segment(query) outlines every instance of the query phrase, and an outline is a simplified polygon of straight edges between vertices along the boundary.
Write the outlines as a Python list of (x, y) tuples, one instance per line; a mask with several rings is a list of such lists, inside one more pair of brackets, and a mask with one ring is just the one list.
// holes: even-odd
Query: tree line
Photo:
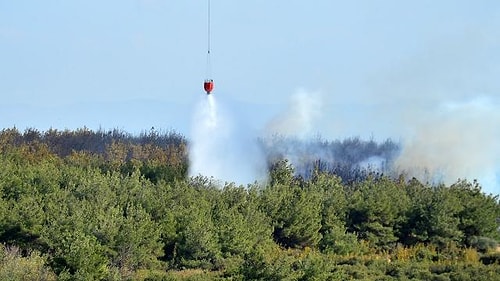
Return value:
[(0, 278), (4, 280), (500, 280), (500, 256), (498, 252), (500, 207), (499, 197), (483, 193), (478, 182), (461, 180), (451, 185), (430, 185), (417, 180), (368, 174), (361, 180), (347, 182), (334, 173), (314, 169), (308, 178), (297, 176), (292, 166), (285, 160), (270, 162), (268, 182), (239, 186), (202, 176), (187, 177), (188, 162), (187, 141), (176, 133), (159, 133), (153, 130), (136, 137), (116, 131), (96, 132), (84, 128), (76, 131), (50, 131), (42, 133), (30, 129), (21, 134), (17, 129), (4, 129), (0, 134)]

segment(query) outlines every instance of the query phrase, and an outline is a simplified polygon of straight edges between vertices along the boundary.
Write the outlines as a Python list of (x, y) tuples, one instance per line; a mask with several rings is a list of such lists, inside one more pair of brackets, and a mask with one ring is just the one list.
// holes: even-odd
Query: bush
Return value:
[(56, 276), (46, 264), (46, 259), (37, 252), (31, 252), (25, 257), (22, 256), (18, 247), (6, 247), (2, 245), (0, 248), (0, 280), (9, 280), (13, 281), (20, 280), (32, 280), (49, 281), (56, 280)]
[(500, 265), (500, 254), (498, 251), (497, 253), (493, 253), (484, 255), (480, 258), (480, 260), (483, 264), (488, 265), (495, 264)]
[(488, 237), (476, 236), (472, 236), (469, 242), (470, 246), (474, 248), (483, 253), (485, 253), (498, 247), (498, 245), (497, 241)]

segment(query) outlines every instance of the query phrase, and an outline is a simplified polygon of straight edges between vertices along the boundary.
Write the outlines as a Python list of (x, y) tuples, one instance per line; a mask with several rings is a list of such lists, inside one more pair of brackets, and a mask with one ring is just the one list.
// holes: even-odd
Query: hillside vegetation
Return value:
[(497, 197), (483, 193), (479, 184), (474, 181), (459, 180), (451, 185), (430, 185), (413, 179), (409, 180), (365, 173), (362, 179), (346, 181), (332, 170), (311, 170), (309, 177), (296, 177), (292, 166), (285, 160), (270, 161), (268, 182), (242, 187), (230, 183), (222, 184), (208, 177), (188, 177), (187, 139), (175, 133), (150, 131), (135, 137), (119, 131), (92, 131), (85, 128), (74, 131), (50, 130), (42, 133), (35, 130), (20, 132), (16, 128), (0, 131), (0, 280), (500, 280), (500, 253), (496, 252), (500, 238), (500, 203)]

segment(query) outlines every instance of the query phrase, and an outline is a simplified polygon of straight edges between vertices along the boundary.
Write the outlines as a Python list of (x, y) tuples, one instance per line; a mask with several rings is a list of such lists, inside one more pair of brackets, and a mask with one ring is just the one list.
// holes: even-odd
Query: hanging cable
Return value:
[(211, 79), (211, 32), (211, 5), (210, 0), (208, 0), (207, 15), (207, 74), (207, 79)]
[(207, 95), (210, 95), (214, 87), (214, 83), (212, 78), (211, 77), (211, 46), (211, 13), (210, 0), (208, 0), (208, 7), (207, 12), (208, 10), (207, 19), (207, 69), (206, 78), (204, 82), (204, 90), (206, 91)]
[(210, 43), (211, 31), (211, 11), (210, 0), (208, 0), (208, 5), (207, 26), (208, 26), (207, 35), (208, 35), (207, 40), (208, 41), (207, 44), (208, 54), (210, 54), (211, 42)]

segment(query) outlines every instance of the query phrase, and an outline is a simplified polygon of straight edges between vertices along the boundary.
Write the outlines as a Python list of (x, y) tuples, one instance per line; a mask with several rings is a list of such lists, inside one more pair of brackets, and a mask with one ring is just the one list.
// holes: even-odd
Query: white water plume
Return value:
[(217, 103), (214, 95), (208, 95), (204, 100), (200, 101), (194, 112), (194, 118), (192, 124), (192, 139), (189, 147), (190, 165), (189, 176), (196, 176), (200, 175), (214, 178), (216, 180), (231, 182), (241, 185), (249, 184), (264, 178), (266, 167), (264, 156), (257, 143), (257, 139), (256, 135), (252, 135), (248, 129), (241, 123), (237, 123), (237, 119), (226, 111), (224, 107)]

